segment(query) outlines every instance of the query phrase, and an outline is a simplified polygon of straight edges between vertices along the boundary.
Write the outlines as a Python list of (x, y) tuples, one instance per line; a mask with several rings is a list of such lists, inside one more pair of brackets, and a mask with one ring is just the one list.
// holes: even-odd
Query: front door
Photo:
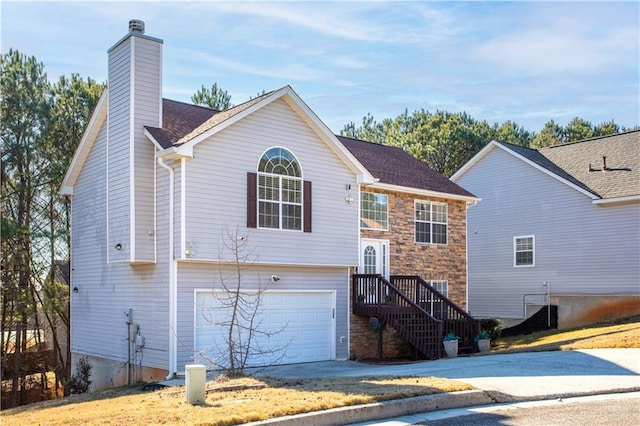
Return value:
[(379, 274), (389, 280), (389, 244), (388, 240), (368, 239), (361, 239), (360, 273), (367, 274)]

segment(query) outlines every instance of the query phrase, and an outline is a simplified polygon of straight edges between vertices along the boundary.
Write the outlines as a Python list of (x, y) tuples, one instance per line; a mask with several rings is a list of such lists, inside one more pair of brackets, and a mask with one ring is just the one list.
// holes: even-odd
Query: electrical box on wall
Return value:
[(132, 324), (129, 330), (130, 334), (129, 335), (129, 339), (131, 342), (136, 341), (136, 338), (139, 332), (139, 325), (137, 324)]
[(141, 348), (142, 347), (145, 345), (145, 340), (144, 336), (141, 335), (137, 335), (135, 339), (135, 343), (137, 347)]

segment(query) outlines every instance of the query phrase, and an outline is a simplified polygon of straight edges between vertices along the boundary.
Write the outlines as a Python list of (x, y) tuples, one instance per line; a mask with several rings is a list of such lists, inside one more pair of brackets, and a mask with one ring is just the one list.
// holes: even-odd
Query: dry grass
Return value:
[[(414, 396), (472, 389), (470, 385), (446, 379), (410, 377), (357, 377), (289, 380), (273, 379), (257, 379), (243, 378), (210, 382), (205, 405), (193, 406), (185, 402), (184, 387), (168, 388), (153, 392), (145, 392), (142, 386), (120, 388), (93, 394), (76, 396), (34, 404), (5, 411), (0, 418), (2, 425), (83, 425), (91, 424), (110, 425), (133, 424), (231, 425), (300, 413)], [(599, 324), (572, 330), (539, 332), (527, 335), (500, 339), (491, 353), (602, 348), (640, 348), (640, 316), (613, 323)]]
[(470, 385), (446, 379), (417, 377), (359, 377), (351, 378), (298, 379), (294, 380), (239, 378), (216, 384), (217, 388), (207, 392), (206, 404), (194, 406), (186, 402), (183, 387), (168, 388), (153, 392), (144, 392), (141, 386), (115, 389), (90, 395), (83, 395), (16, 408), (2, 413), (2, 425), (78, 425), (95, 424), (108, 425), (139, 424), (232, 425), (282, 416), (359, 404), (424, 395), (473, 389)]
[(533, 333), (526, 335), (516, 336), (499, 339), (491, 352), (509, 352), (563, 350), (606, 348), (640, 348), (640, 315), (609, 323), (600, 323), (578, 328), (560, 331), (554, 330)]

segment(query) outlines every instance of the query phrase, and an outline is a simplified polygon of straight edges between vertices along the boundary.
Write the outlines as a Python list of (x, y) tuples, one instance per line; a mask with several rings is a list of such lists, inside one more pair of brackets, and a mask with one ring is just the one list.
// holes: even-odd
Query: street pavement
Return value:
[(340, 425), (363, 422), (443, 409), (506, 402), (531, 401), (580, 396), (640, 391), (640, 349), (595, 349), (591, 350), (559, 351), (479, 355), (393, 365), (385, 364), (370, 364), (352, 361), (337, 361), (287, 365), (248, 372), (257, 376), (269, 376), (285, 378), (301, 378), (355, 376), (411, 376), (440, 377), (458, 380), (473, 385), (478, 390), (435, 395), (349, 407), (274, 419), (268, 421), (252, 423), (252, 425)]

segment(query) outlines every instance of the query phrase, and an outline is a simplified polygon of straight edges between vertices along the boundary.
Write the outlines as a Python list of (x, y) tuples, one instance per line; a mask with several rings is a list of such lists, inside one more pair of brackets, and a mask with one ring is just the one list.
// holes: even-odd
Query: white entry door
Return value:
[(389, 240), (367, 239), (361, 239), (360, 273), (367, 274), (379, 274), (389, 280)]

